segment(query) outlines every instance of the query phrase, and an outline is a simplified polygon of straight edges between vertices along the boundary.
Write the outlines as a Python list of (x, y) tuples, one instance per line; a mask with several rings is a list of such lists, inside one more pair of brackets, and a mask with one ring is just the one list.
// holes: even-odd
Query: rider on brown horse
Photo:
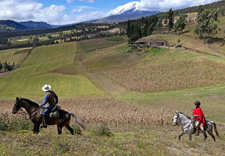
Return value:
[(44, 96), (44, 103), (43, 101), (40, 105), (41, 107), (48, 103), (48, 105), (42, 113), (41, 113), (43, 117), (43, 122), (42, 120), (41, 128), (47, 128), (47, 123), (46, 125), (47, 117), (47, 116), (55, 106), (58, 102), (58, 96), (55, 94), (56, 93), (50, 90), (51, 88), (51, 86), (46, 84), (46, 85), (43, 86), (42, 89), (45, 93), (46, 92)]

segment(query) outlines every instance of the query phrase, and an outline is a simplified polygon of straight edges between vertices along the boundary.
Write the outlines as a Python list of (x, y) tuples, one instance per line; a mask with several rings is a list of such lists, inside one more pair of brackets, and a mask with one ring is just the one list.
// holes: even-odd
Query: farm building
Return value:
[(157, 40), (151, 40), (149, 41), (145, 39), (141, 39), (137, 40), (138, 41), (132, 43), (131, 46), (134, 48), (143, 47), (147, 47), (158, 48), (160, 46), (165, 46), (169, 47), (169, 43), (167, 41)]

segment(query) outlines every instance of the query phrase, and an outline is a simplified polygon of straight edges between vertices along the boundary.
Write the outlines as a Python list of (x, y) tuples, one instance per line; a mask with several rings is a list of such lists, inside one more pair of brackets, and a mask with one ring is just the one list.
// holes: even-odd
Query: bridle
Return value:
[(177, 121), (176, 119), (176, 125), (174, 126), (179, 126), (180, 120), (179, 113), (178, 112), (176, 113), (177, 119), (176, 117)]

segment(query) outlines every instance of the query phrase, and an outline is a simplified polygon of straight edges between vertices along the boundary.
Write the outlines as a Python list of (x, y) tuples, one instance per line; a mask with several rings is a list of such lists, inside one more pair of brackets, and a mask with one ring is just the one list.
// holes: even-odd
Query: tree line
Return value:
[(3, 72), (8, 71), (14, 70), (13, 69), (15, 66), (15, 62), (12, 63), (12, 64), (9, 62), (4, 61), (6, 62), (2, 63), (0, 61), (0, 71), (5, 71)]

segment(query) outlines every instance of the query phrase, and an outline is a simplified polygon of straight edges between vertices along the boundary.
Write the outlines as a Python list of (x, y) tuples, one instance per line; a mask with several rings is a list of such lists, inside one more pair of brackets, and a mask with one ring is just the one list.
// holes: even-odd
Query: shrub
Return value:
[(108, 128), (106, 123), (101, 124), (98, 128), (97, 126), (96, 132), (98, 135), (103, 136), (113, 136), (113, 134), (109, 128)]
[(5, 131), (14, 131), (27, 130), (31, 130), (33, 126), (32, 122), (29, 119), (29, 118), (24, 115), (19, 115), (15, 117), (13, 116), (9, 116), (9, 114), (7, 113), (5, 114), (1, 114), (0, 117), (0, 130)]

